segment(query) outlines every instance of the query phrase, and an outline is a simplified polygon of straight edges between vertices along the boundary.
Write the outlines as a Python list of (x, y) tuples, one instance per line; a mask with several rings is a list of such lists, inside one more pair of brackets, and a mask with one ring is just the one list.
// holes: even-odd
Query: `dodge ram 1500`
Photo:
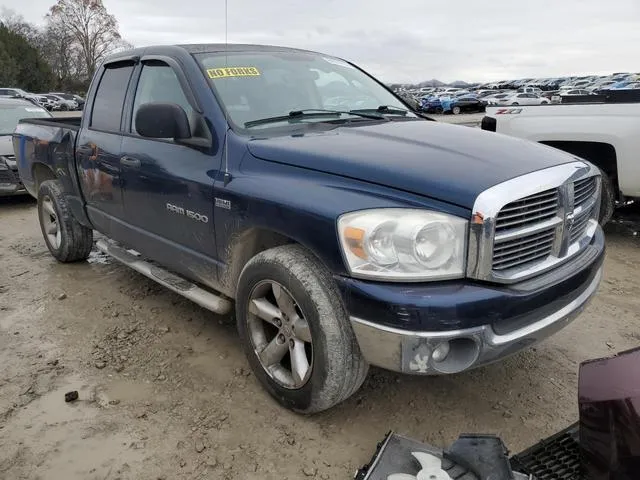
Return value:
[(466, 127), (444, 125), (419, 116), (381, 83), (352, 63), (323, 54), (286, 48), (244, 45), (188, 45), (139, 48), (107, 58), (94, 76), (81, 119), (23, 120), (12, 137), (19, 171), (27, 190), (38, 199), (39, 222), (49, 251), (61, 262), (83, 261), (90, 254), (94, 229), (105, 236), (96, 247), (132, 268), (214, 312), (225, 314), (234, 306), (239, 336), (256, 377), (273, 397), (295, 411), (309, 413), (324, 410), (349, 397), (361, 386), (370, 364), (399, 372), (431, 375), (456, 373), (502, 359), (551, 335), (575, 318), (599, 287), (605, 248), (603, 234), (598, 222), (600, 174), (590, 163), (551, 148)]

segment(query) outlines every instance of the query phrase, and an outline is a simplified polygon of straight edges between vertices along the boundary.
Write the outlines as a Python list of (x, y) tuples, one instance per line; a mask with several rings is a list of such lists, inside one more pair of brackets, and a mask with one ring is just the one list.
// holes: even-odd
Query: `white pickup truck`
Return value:
[(601, 223), (606, 223), (610, 218), (617, 203), (621, 203), (640, 197), (640, 102), (630, 103), (606, 103), (584, 103), (537, 106), (501, 107), (489, 107), (481, 125), (482, 129), (542, 143), (570, 153), (587, 160), (601, 169), (603, 173), (602, 204), (600, 212)]

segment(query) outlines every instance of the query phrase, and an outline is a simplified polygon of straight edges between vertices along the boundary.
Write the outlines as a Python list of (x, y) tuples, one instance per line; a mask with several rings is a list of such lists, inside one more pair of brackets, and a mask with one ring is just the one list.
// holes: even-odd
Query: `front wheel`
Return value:
[(38, 196), (38, 213), (39, 221), (45, 242), (50, 252), (58, 261), (66, 263), (84, 260), (88, 257), (93, 245), (93, 231), (79, 223), (73, 215), (62, 191), (62, 187), (59, 180), (46, 180), (40, 185)]
[(366, 377), (368, 366), (362, 356), (339, 292), (329, 272), (316, 258), (300, 246), (288, 245), (264, 251), (250, 260), (241, 273), (236, 298), (236, 313), (239, 334), (252, 370), (265, 389), (285, 407), (301, 413), (313, 413), (325, 410), (343, 401), (357, 391)]
[(520, 104), (518, 102), (514, 102), (510, 105), (514, 106), (518, 106)]
[(458, 106), (454, 106), (452, 109), (452, 113), (455, 115), (457, 115), (461, 113), (461, 108)]

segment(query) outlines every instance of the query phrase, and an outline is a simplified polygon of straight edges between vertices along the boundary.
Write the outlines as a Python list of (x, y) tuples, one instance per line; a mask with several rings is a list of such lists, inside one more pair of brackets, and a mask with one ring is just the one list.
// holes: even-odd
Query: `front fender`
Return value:
[[(466, 209), (408, 193), (343, 177), (258, 159), (248, 155), (242, 162), (242, 170), (233, 175), (233, 180), (225, 187), (216, 190), (215, 226), (218, 256), (223, 262), (222, 270), (229, 268), (230, 255), (236, 239), (241, 238), (245, 231), (256, 228), (273, 232), (302, 245), (316, 255), (333, 274), (347, 275), (337, 234), (337, 218), (344, 213), (365, 209), (398, 207), (403, 208), (425, 208), (469, 218), (470, 212)], [(220, 278), (226, 277), (223, 271)]]

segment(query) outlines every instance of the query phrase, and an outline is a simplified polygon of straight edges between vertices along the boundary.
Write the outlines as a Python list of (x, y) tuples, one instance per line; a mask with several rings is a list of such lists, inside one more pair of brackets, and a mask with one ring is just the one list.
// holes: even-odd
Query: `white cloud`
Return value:
[[(533, 76), (551, 76), (640, 70), (637, 53), (640, 42), (640, 0), (537, 0), (533, 2), (458, 0), (454, 2), (423, 0), (272, 0), (228, 0), (228, 39), (232, 42), (264, 43), (313, 49), (343, 57), (360, 65), (385, 81), (419, 81), (436, 77), (443, 80), (492, 80)], [(171, 0), (103, 0), (109, 11), (117, 16), (123, 36), (135, 45), (206, 42), (223, 42), (225, 38), (225, 0), (190, 0), (186, 2)], [(3, 5), (24, 15), (30, 21), (40, 22), (53, 0), (31, 0), (27, 11), (23, 0), (4, 0)]]

